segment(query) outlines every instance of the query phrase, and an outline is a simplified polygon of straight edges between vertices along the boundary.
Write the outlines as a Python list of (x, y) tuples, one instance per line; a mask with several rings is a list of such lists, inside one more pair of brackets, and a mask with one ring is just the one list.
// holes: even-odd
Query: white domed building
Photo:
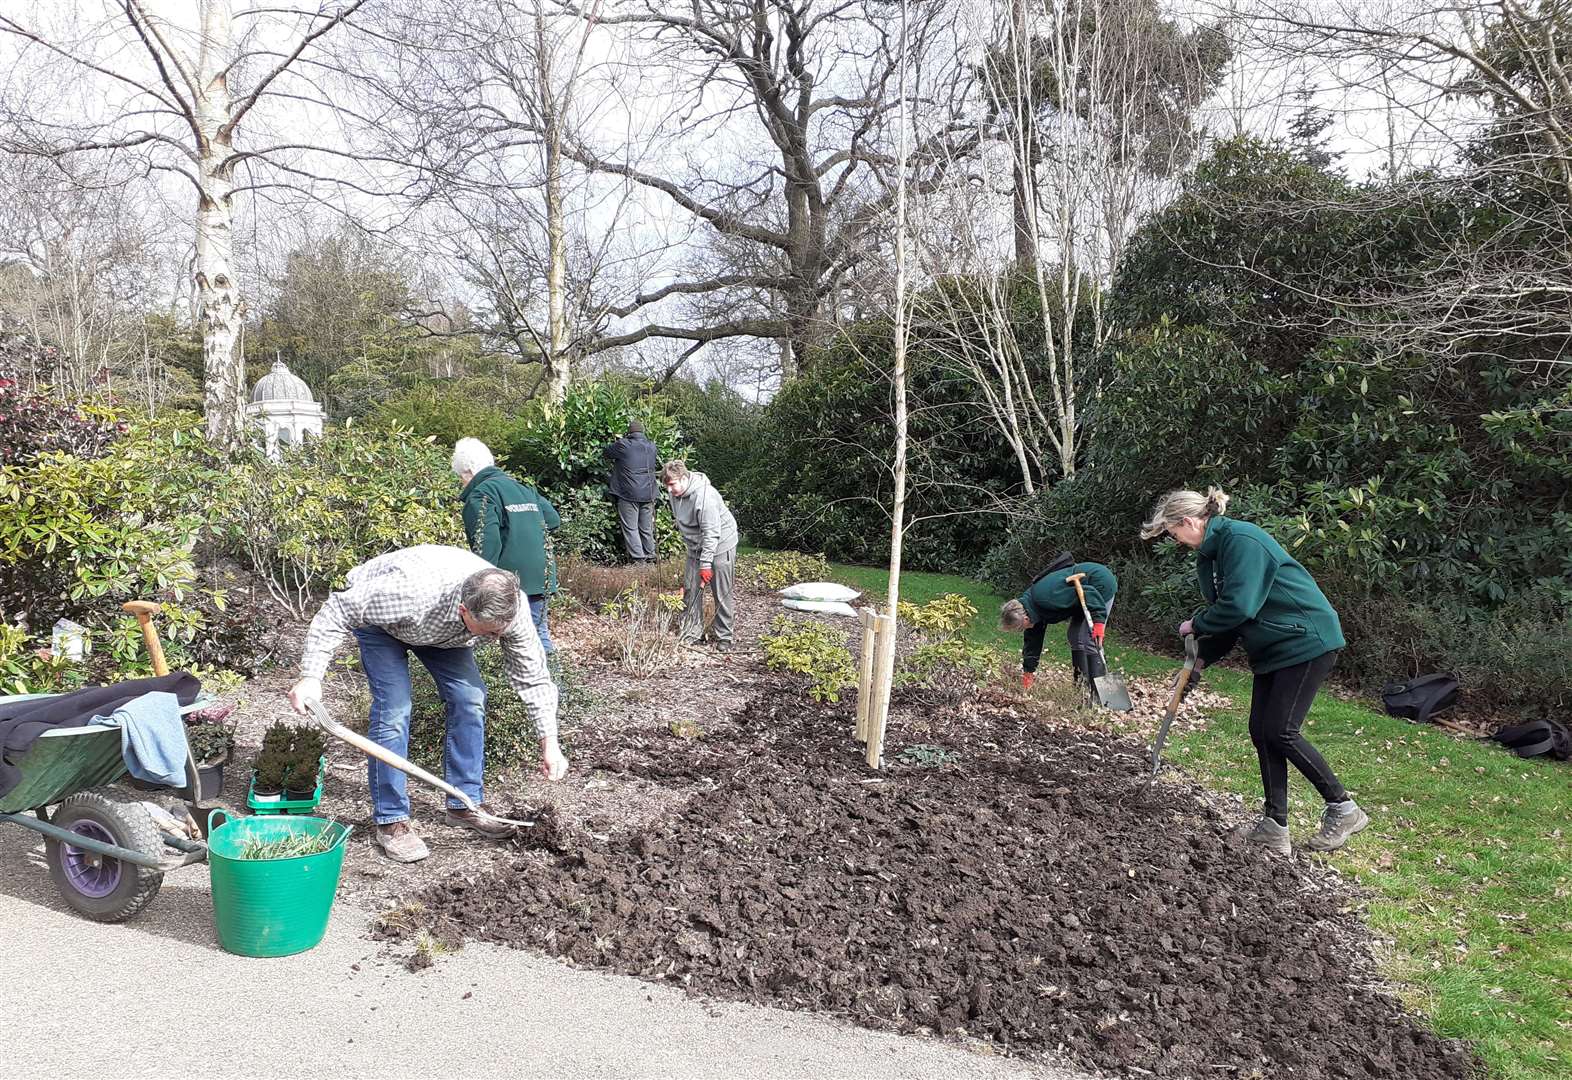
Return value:
[(246, 414), (263, 430), (268, 456), (277, 457), (281, 447), (300, 444), (307, 435), (321, 436), (325, 413), (303, 380), (291, 373), (281, 359), (276, 361), (269, 373), (259, 379), (253, 390)]

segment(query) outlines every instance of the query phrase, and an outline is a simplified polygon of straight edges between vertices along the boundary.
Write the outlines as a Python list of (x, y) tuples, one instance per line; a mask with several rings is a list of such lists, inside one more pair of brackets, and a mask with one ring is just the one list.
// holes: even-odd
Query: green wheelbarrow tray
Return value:
[[(165, 872), (207, 859), (207, 845), (162, 829), (133, 794), (109, 787), (127, 776), (120, 729), (97, 724), (50, 729), (42, 734), (16, 763), (19, 781), (0, 799), (0, 823), (11, 823), (44, 835), (50, 870), (67, 902), (80, 912), (101, 921), (120, 921), (136, 913), (155, 895)], [(206, 834), (212, 809), (200, 800), (200, 777), (188, 747), (186, 786), (175, 789)], [(0, 698), (3, 703), (53, 695), (23, 695)], [(181, 711), (203, 707), (208, 702), (199, 702)]]

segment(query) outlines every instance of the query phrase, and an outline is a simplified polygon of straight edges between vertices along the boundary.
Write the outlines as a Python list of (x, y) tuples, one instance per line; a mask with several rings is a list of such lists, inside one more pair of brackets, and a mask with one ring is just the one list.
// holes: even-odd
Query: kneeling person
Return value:
[[(1022, 656), (1022, 686), (1028, 689), (1032, 686), (1042, 651), (1046, 628), (1051, 623), (1068, 622), (1067, 636), (1075, 679), (1090, 687), (1094, 679), (1106, 673), (1101, 647), (1117, 588), (1117, 578), (1107, 566), (1093, 562), (1074, 562), (1065, 554), (1037, 578), (1019, 598), (1006, 602), (1000, 610), (1001, 629), (1024, 633)], [(1085, 595), (1085, 606), (1091, 617), (1089, 624), (1071, 577), (1084, 574), (1081, 585)]]
[[(346, 589), (333, 593), (314, 616), (306, 637), (300, 679), (288, 693), (293, 708), (304, 715), (307, 700), (321, 698), (321, 679), (346, 633), (354, 632), (371, 692), (369, 738), (385, 748), (407, 758), (412, 707), (408, 656), (413, 653), (429, 671), (445, 705), (444, 778), (489, 813), (483, 799), (485, 685), (475, 660), (474, 646), (485, 639), (497, 639), (502, 650), (507, 677), (534, 723), (540, 740), (543, 772), (550, 781), (560, 779), (569, 768), (557, 742), (558, 692), (547, 671), (542, 645), (523, 604), (517, 577), (474, 554), (454, 547), (423, 545), (381, 555), (348, 572)], [(405, 773), (368, 757), (368, 777), (375, 822), (374, 841), (395, 861), (414, 862), (428, 855), (426, 845), (412, 829)], [(446, 820), (497, 840), (511, 836), (514, 828), (475, 813), (449, 797)]]

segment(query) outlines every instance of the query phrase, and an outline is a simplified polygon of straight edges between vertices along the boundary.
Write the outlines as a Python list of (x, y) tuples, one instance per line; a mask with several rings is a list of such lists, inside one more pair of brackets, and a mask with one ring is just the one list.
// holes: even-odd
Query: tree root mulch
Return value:
[(869, 1027), (985, 1038), (1011, 1053), (1061, 1059), (1128, 1076), (1443, 1080), (1476, 1074), (1469, 1050), (1432, 1034), (1379, 985), (1342, 882), (1305, 860), (1266, 859), (1232, 838), (1217, 808), (1187, 785), (1144, 785), (1143, 749), (1093, 734), (1043, 729), (1002, 698), (919, 715), (893, 710), (885, 771), (864, 768), (848, 708), (820, 706), (788, 695), (759, 695), (727, 726), (698, 739), (580, 740), (578, 762), (696, 790), (671, 816), (608, 842), (563, 825), (544, 809), (514, 859), (478, 876), (454, 876), (424, 891), (418, 926), (446, 940), (469, 938), (540, 949), (582, 964), (684, 985), (690, 993), (837, 1014)]

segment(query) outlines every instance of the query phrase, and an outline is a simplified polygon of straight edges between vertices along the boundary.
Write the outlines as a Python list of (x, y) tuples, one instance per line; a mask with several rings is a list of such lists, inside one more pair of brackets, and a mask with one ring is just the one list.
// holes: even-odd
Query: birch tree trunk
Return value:
[(229, 97), (227, 82), (233, 31), (232, 0), (204, 0), (194, 99), (199, 187), (196, 218), (196, 252), (194, 281), (198, 304), (198, 325), (203, 341), (204, 375), (204, 404), (208, 440), (218, 446), (233, 447), (240, 443), (244, 435), (245, 369), (235, 351), (242, 316), (239, 292), (233, 268), (233, 217), (232, 130), (228, 127)]
[[(907, 291), (907, 170), (910, 160), (908, 103), (907, 2), (901, 4), (901, 25), (898, 90), (899, 108), (898, 150), (896, 168), (894, 313), (892, 386), (894, 413), (893, 487), (891, 509), (891, 542), (888, 587), (886, 601), (892, 636), (898, 619), (907, 473), (908, 426), (906, 366), (908, 324)], [(893, 675), (895, 649), (893, 637), (880, 655), (880, 664), (874, 675), (874, 700), (880, 703), (880, 714), (873, 727), (880, 741), (872, 761), (882, 761), (884, 732)]]
[[(298, 166), (300, 154), (318, 153), (341, 159), (354, 156), (343, 148), (297, 141), (245, 154), (234, 149), (237, 128), (262, 99), (305, 101), (330, 111), (338, 108), (315, 81), (325, 70), (316, 50), (322, 38), (344, 24), (368, 0), (340, 0), (331, 9), (319, 1), (294, 7), (286, 0), (235, 12), (233, 0), (189, 0), (183, 3), (115, 0), (91, 32), (62, 41), (15, 13), (23, 5), (0, 3), (0, 36), (25, 45), (15, 52), (35, 78), (59, 79), (62, 61), (71, 76), (117, 88), (104, 115), (81, 116), (67, 108), (39, 118), (0, 112), (0, 142), (33, 156), (66, 162), (82, 157), (133, 162), (142, 175), (171, 174), (187, 179), (196, 195), (193, 282), (194, 319), (203, 339), (205, 412), (209, 439), (217, 446), (233, 449), (245, 436), (246, 379), (239, 351), (244, 313), (233, 255), (234, 175), (240, 159), (264, 167), (274, 154), (293, 159), (282, 186), (341, 183), (340, 179)], [(291, 77), (291, 68), (313, 66), (313, 76)]]
[[(568, 347), (567, 298), (567, 232), (563, 202), (563, 110), (571, 99), (571, 84), (559, 94), (553, 77), (552, 64), (555, 48), (548, 40), (541, 0), (535, 0), (535, 13), (538, 92), (543, 124), (544, 197), (548, 245), (547, 286), (548, 314), (548, 354), (545, 359), (546, 367), (545, 392), (548, 399), (557, 404), (565, 400), (571, 377), (571, 364)], [(575, 62), (573, 74), (578, 74)]]

